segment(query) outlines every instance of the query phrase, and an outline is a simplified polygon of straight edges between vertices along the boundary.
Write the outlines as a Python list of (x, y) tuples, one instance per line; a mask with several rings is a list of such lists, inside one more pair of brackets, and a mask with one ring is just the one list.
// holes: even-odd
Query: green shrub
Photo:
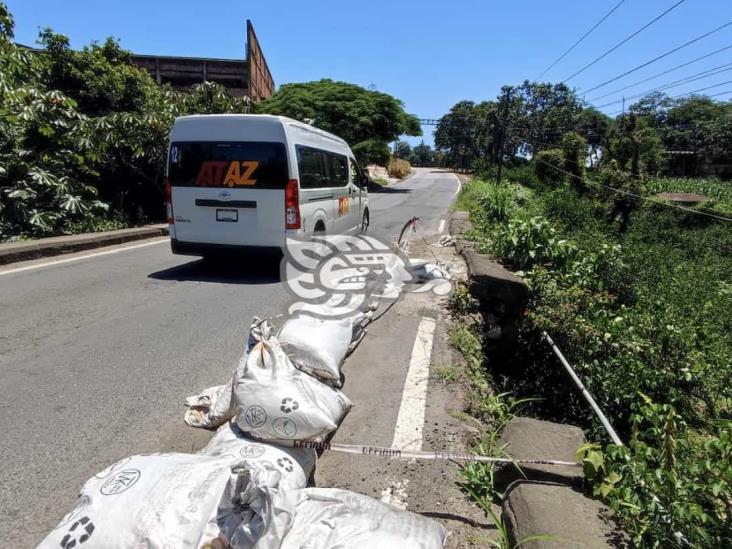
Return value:
[(560, 171), (564, 169), (564, 153), (559, 149), (549, 149), (537, 153), (534, 158), (534, 168), (536, 176), (540, 182), (551, 185), (555, 185), (563, 182), (566, 178), (565, 174)]
[(490, 245), (491, 252), (513, 266), (519, 269), (529, 269), (536, 265), (550, 264), (561, 265), (574, 255), (576, 248), (568, 241), (558, 237), (555, 230), (546, 219), (539, 217), (533, 217), (529, 219), (512, 219), (495, 234), (495, 238)]

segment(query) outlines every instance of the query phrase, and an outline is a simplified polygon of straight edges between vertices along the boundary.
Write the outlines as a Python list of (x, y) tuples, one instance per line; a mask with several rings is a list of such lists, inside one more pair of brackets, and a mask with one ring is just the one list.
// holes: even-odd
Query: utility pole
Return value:
[(502, 169), (506, 131), (508, 109), (510, 102), (512, 88), (509, 87), (505, 94), (505, 100), (503, 105), (502, 116), (500, 124), (500, 138), (499, 142), (497, 164), (498, 162), (497, 177), (497, 183), (500, 184), (502, 179)]

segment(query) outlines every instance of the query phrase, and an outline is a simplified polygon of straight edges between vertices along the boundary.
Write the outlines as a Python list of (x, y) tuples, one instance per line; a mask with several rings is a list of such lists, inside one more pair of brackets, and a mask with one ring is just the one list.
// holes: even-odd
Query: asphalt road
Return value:
[[(247, 264), (241, 260), (211, 268), (195, 258), (172, 255), (165, 238), (125, 250), (96, 255), (77, 261), (60, 260), (49, 265), (3, 275), (3, 271), (20, 267), (20, 263), (0, 269), (0, 429), (4, 437), (0, 452), (0, 538), (3, 546), (33, 547), (68, 510), (85, 480), (114, 461), (131, 454), (165, 451), (196, 451), (211, 434), (184, 426), (182, 399), (208, 386), (225, 382), (245, 347), (248, 326), (253, 316), (274, 316), (285, 311), (290, 298), (281, 285), (277, 266)], [(371, 196), (371, 235), (392, 241), (408, 218), (419, 215), (425, 232), (436, 232), (459, 186), (456, 176), (426, 169), (397, 185)], [(394, 395), (393, 406), (397, 409), (400, 395)]]

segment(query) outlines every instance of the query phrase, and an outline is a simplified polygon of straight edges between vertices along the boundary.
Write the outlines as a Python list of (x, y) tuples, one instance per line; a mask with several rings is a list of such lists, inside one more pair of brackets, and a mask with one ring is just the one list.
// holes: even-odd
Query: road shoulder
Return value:
[[(355, 406), (336, 434), (334, 442), (372, 446), (391, 446), (401, 438), (397, 417), (404, 419), (403, 400), (414, 398), (406, 384), (424, 385), (424, 380), (413, 376), (415, 348), (419, 347), (418, 330), (423, 319), (435, 319), (435, 328), (431, 343), (429, 367), (423, 411), (424, 415), (419, 450), (468, 453), (479, 432), (469, 417), (464, 414), (467, 390), (459, 380), (464, 360), (448, 343), (450, 321), (446, 298), (426, 293), (407, 293), (381, 318), (369, 326), (369, 334), (345, 364), (346, 390)], [(444, 460), (407, 460), (326, 452), (317, 463), (316, 480), (317, 486), (344, 488), (374, 497), (400, 508), (419, 513), (441, 522), (449, 532), (447, 547), (482, 547), (495, 537), (495, 527), (461, 491), (458, 484), (461, 469), (457, 463)], [(465, 270), (453, 247), (441, 247), (436, 244), (437, 236), (429, 241), (414, 242), (410, 251), (411, 257), (434, 257), (452, 265), (459, 277)], [(447, 371), (457, 371), (455, 379), (444, 379)]]

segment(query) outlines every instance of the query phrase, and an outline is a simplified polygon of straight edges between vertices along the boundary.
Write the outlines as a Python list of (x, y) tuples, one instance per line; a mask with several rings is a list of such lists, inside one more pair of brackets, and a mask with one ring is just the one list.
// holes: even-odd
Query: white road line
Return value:
[(445, 228), (445, 220), (443, 219), (441, 219), (439, 224), (438, 233), (443, 233)]
[(460, 179), (457, 175), (453, 173), (452, 175), (456, 178), (458, 183), (458, 187), (456, 191), (454, 196), (456, 196), (460, 194), (462, 188), (462, 184)]
[(423, 317), (419, 324), (412, 352), (396, 424), (392, 446), (407, 450), (422, 450), (422, 445), (430, 361), (436, 325), (436, 321), (429, 317)]
[(114, 254), (126, 251), (150, 246), (170, 241), (165, 237), (154, 241), (150, 241), (140, 244), (91, 253), (44, 262), (0, 271), (0, 276), (6, 275), (58, 265), (74, 262), (101, 256)]

